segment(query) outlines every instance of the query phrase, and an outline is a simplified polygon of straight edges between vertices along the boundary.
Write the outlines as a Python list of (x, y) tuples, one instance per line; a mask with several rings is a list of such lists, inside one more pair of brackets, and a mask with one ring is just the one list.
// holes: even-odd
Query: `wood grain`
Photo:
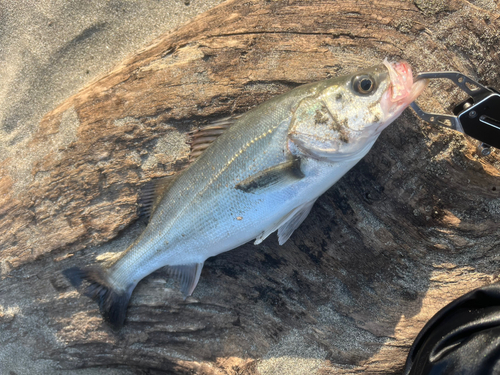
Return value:
[[(142, 230), (136, 214), (138, 188), (151, 178), (178, 173), (188, 161), (187, 132), (214, 119), (245, 111), (293, 87), (380, 63), (385, 58), (407, 60), (416, 71), (457, 70), (494, 87), (500, 87), (498, 50), (500, 13), (495, 3), (458, 1), (283, 1), (231, 0), (154, 41), (44, 116), (27, 147), (19, 147), (16, 157), (0, 158), (0, 325), (4, 342), (33, 350), (32, 360), (51, 360), (64, 369), (88, 368), (121, 369), (124, 373), (227, 374), (385, 374), (400, 373), (409, 347), (420, 329), (437, 310), (463, 293), (498, 280), (499, 158), (497, 153), (479, 159), (473, 142), (456, 133), (423, 124), (409, 110), (382, 135), (371, 153), (318, 201), (308, 219), (281, 248), (273, 235), (257, 248), (250, 244), (208, 260), (194, 296), (185, 301), (165, 273), (157, 272), (143, 281), (133, 295), (125, 328), (117, 334), (104, 324), (94, 303), (75, 292), (59, 273), (68, 266), (90, 264), (126, 247)], [(421, 103), (437, 112), (448, 111), (460, 92), (446, 83), (433, 84)]]

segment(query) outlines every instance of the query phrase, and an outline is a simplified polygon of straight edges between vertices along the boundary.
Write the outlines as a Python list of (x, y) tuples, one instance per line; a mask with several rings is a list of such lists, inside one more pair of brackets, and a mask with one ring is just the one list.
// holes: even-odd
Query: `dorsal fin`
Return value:
[(240, 118), (243, 114), (237, 114), (239, 115), (234, 115), (217, 120), (201, 128), (199, 128), (189, 133), (190, 137), (191, 152), (189, 158), (190, 162), (197, 158), (211, 144)]
[(139, 211), (138, 213), (140, 217), (144, 217), (148, 222), (151, 216), (155, 210), (160, 201), (162, 197), (171, 185), (175, 179), (176, 175), (174, 176), (167, 176), (154, 179), (151, 180), (142, 186), (140, 190), (138, 204), (139, 202)]
[[(189, 165), (193, 161), (212, 143), (243, 115), (239, 114), (223, 118), (212, 122), (206, 126), (199, 128), (188, 133), (190, 138), (188, 142), (192, 148), (189, 156), (189, 163), (177, 173), (183, 172)], [(178, 174), (174, 176), (169, 176), (153, 179), (141, 187), (139, 198), (139, 217), (145, 217), (148, 222), (162, 197), (171, 185)]]

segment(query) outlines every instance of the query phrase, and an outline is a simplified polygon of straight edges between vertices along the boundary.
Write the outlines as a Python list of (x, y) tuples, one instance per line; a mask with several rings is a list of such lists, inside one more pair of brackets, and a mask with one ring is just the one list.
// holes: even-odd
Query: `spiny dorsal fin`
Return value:
[(249, 193), (257, 194), (261, 194), (268, 191), (273, 188), (279, 189), (291, 184), (295, 183), (304, 177), (304, 175), (300, 169), (300, 158), (293, 158), (293, 159), (266, 169), (242, 181), (235, 186), (236, 189)]
[(196, 263), (184, 265), (172, 266), (168, 266), (169, 273), (178, 279), (181, 285), (181, 291), (185, 298), (192, 294), (199, 280), (204, 262), (200, 263)]
[[(191, 146), (191, 151), (189, 157), (189, 162), (179, 173), (184, 171), (189, 165), (193, 161), (214, 141), (240, 118), (243, 114), (238, 114), (217, 120), (204, 127), (194, 130), (189, 133), (190, 139), (188, 142)], [(162, 197), (176, 178), (173, 176), (167, 176), (151, 180), (142, 187), (139, 196), (139, 217), (145, 217), (148, 221), (155, 210)]]
[(149, 181), (141, 188), (139, 196), (139, 217), (145, 217), (147, 221), (148, 221), (155, 210), (162, 197), (171, 185), (175, 179), (176, 176), (168, 176), (154, 179)]
[(240, 118), (243, 114), (238, 114), (217, 120), (201, 128), (199, 128), (189, 133), (190, 137), (191, 152), (189, 158), (190, 162), (197, 158), (211, 144)]

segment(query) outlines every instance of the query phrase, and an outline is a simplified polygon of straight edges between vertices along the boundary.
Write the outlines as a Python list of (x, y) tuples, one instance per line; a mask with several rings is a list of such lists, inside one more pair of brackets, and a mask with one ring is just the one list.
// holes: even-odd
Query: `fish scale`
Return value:
[[(208, 257), (227, 250), (214, 248), (216, 243), (227, 236), (228, 232), (246, 232), (255, 224), (250, 210), (256, 203), (272, 205), (269, 198), (265, 200), (234, 189), (235, 184), (258, 171), (286, 161), (286, 139), (292, 106), (298, 101), (289, 97), (283, 110), (278, 112), (272, 110), (273, 103), (268, 103), (270, 116), (251, 115), (241, 119), (216, 140), (212, 146), (182, 175), (178, 178), (162, 200), (151, 218), (151, 222), (141, 236), (138, 243), (125, 252), (113, 269), (117, 276), (117, 282), (131, 281), (131, 275), (140, 280), (143, 274), (151, 273), (150, 268), (163, 261), (155, 257), (171, 258), (171, 265), (201, 262)], [(159, 246), (167, 240), (169, 251), (156, 256), (150, 257), (152, 246)], [(222, 226), (219, 218), (227, 217), (229, 222)], [(238, 242), (245, 243), (253, 238), (243, 238)], [(155, 242), (151, 239), (163, 239)], [(196, 230), (197, 236), (191, 235)], [(258, 117), (265, 119), (259, 122)], [(261, 149), (266, 149), (265, 155)], [(138, 268), (139, 263), (144, 267)], [(242, 216), (242, 220), (235, 219)]]
[[(284, 243), (307, 216), (315, 200), (357, 163), (370, 149), (383, 129), (426, 87), (421, 84), (413, 91), (400, 85), (412, 84), (410, 69), (403, 69), (395, 63), (385, 63), (351, 76), (335, 78), (302, 86), (266, 102), (236, 119), (232, 125), (216, 138), (212, 127), (203, 141), (215, 140), (169, 187), (155, 206), (148, 225), (142, 234), (110, 268), (70, 269), (64, 272), (76, 286), (84, 279), (91, 283), (83, 292), (98, 301), (103, 316), (117, 329), (123, 324), (127, 304), (133, 290), (140, 280), (160, 267), (169, 266), (173, 275), (180, 278), (182, 293), (190, 295), (198, 282), (203, 264), (207, 258), (232, 249), (251, 240), (258, 244), (277, 229), (280, 244)], [(399, 91), (408, 93), (401, 98)], [(410, 76), (401, 77), (401, 71)]]

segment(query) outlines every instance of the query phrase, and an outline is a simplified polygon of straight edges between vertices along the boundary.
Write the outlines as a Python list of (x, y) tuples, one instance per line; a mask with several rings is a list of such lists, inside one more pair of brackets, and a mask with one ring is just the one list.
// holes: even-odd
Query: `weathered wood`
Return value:
[[(43, 117), (27, 149), (18, 150), (25, 161), (20, 165), (15, 158), (0, 159), (0, 323), (3, 345), (26, 347), (33, 361), (50, 359), (63, 369), (106, 367), (136, 373), (259, 374), (317, 374), (400, 373), (408, 349), (419, 330), (438, 309), (465, 292), (498, 279), (499, 170), (500, 162), (496, 152), (486, 158), (477, 157), (474, 144), (460, 135), (419, 122), (409, 110), (383, 134), (371, 153), (317, 202), (309, 218), (281, 248), (273, 235), (258, 247), (249, 244), (208, 261), (194, 296), (185, 301), (165, 273), (157, 272), (142, 282), (133, 294), (126, 327), (117, 334), (104, 324), (94, 303), (75, 292), (59, 273), (74, 264), (91, 264), (125, 248), (140, 232), (142, 224), (135, 224), (138, 186), (151, 178), (176, 173), (187, 163), (187, 132), (200, 124), (248, 109), (295, 86), (377, 64), (386, 57), (407, 59), (416, 71), (457, 70), (500, 88), (498, 49), (500, 14), (494, 3), (473, 3), (457, 0), (429, 2), (421, 1), (233, 1), (215, 8), (172, 33), (164, 35)], [(431, 86), (437, 96), (422, 98), (423, 104), (441, 113), (457, 100), (458, 91), (444, 84)]]

